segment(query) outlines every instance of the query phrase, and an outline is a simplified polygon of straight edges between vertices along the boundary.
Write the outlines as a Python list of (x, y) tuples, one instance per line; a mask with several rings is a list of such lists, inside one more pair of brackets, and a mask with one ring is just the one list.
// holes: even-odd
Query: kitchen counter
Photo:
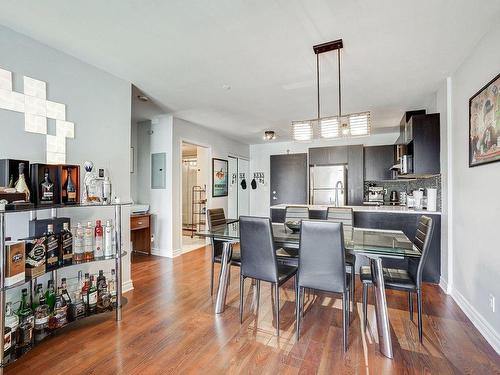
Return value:
[[(441, 212), (437, 211), (418, 210), (404, 206), (394, 206), (386, 205), (378, 206), (364, 205), (362, 206), (343, 206), (352, 208), (354, 212), (366, 212), (389, 213), (397, 213), (420, 214), (437, 215), (441, 215)], [(307, 206), (310, 210), (319, 211), (326, 211), (329, 206), (323, 205), (310, 205), (298, 204), (292, 206)], [(285, 204), (270, 206), (271, 209), (285, 209), (287, 205)]]

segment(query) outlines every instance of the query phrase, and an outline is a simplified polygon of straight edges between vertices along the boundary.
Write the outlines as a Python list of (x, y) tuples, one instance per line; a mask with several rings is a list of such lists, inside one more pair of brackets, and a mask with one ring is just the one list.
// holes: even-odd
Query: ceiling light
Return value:
[(228, 84), (224, 84), (223, 86), (222, 84), (222, 88), (225, 90), (231, 90), (232, 87), (229, 85)]
[(270, 130), (266, 131), (264, 133), (263, 139), (267, 141), (273, 140), (276, 139), (276, 135), (274, 131)]
[[(342, 112), (341, 71), (341, 59), (340, 52), (343, 47), (343, 41), (340, 39), (333, 41), (313, 46), (314, 53), (316, 54), (317, 96), (317, 119), (302, 121), (292, 122), (292, 127), (293, 139), (298, 141), (305, 140), (309, 140), (313, 138), (313, 124), (318, 124), (319, 128), (319, 133), (321, 138), (333, 138), (361, 136), (369, 135), (371, 130), (370, 125), (370, 112), (366, 112), (343, 115)], [(336, 116), (322, 118), (320, 113), (319, 54), (337, 50), (338, 70), (338, 115)]]
[(294, 122), (292, 123), (292, 127), (293, 139), (299, 141), (307, 141), (312, 139), (313, 137), (313, 125), (311, 121), (297, 121), (299, 122)]
[(147, 102), (149, 101), (149, 97), (148, 97), (145, 95), (142, 94), (137, 96), (138, 100), (142, 101), (143, 102)]

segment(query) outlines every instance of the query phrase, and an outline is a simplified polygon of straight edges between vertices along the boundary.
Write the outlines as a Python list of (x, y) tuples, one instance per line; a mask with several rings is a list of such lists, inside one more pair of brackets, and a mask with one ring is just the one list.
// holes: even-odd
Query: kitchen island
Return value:
[[(426, 215), (432, 218), (434, 223), (434, 232), (431, 241), (428, 258), (424, 267), (423, 276), (424, 281), (435, 283), (439, 283), (440, 275), (441, 253), (441, 212), (437, 211), (417, 210), (408, 208), (404, 206), (383, 206), (345, 206), (352, 208), (354, 213), (354, 226), (360, 228), (383, 229), (402, 230), (409, 239), (415, 237), (418, 220), (421, 215)], [(285, 214), (286, 204), (281, 204), (270, 207), (270, 215), (273, 222), (283, 223), (285, 220)], [(326, 219), (326, 215), (328, 206), (318, 205), (293, 205), (296, 206), (305, 206), (309, 207), (311, 219)], [(407, 259), (393, 259), (385, 258), (383, 261), (384, 267), (405, 267), (409, 264)], [(359, 272), (359, 266), (368, 264), (367, 260), (363, 259), (356, 259), (356, 268)]]

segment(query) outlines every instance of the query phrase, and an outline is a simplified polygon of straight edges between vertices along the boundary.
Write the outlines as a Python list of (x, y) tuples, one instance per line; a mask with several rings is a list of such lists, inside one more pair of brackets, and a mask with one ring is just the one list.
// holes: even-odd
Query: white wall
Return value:
[(250, 174), (252, 178), (254, 172), (263, 172), (265, 179), (265, 185), (258, 184), (258, 188), (254, 190), (250, 188), (250, 214), (260, 216), (270, 216), (269, 204), (270, 196), (269, 192), (270, 184), (270, 156), (273, 155), (291, 153), (307, 153), (309, 148), (355, 144), (376, 145), (393, 144), (398, 137), (400, 133), (387, 133), (385, 134), (376, 134), (366, 138), (339, 140), (333, 141), (316, 140), (308, 143), (296, 142), (274, 142), (252, 145), (250, 147)]
[[(469, 98), (500, 72), (500, 50), (497, 45), (500, 38), (500, 24), (487, 33), (456, 72), (452, 76), (452, 121), (451, 130), (452, 156), (452, 173), (450, 181), (453, 191), (451, 205), (454, 211), (451, 218), (453, 253), (453, 287), (452, 294), (467, 315), (500, 354), (500, 257), (499, 224), (500, 202), (499, 198), (500, 174), (500, 163), (494, 163), (473, 168), (468, 168), (468, 112)], [(496, 297), (496, 312), (492, 312), (489, 307), (489, 293)]]
[[(150, 193), (150, 211), (152, 215), (152, 231), (154, 239), (152, 249), (152, 254), (163, 256), (172, 256), (172, 243), (173, 239), (172, 234), (173, 217), (172, 198), (173, 193), (172, 180), (172, 155), (172, 142), (173, 120), (172, 116), (164, 115), (153, 119), (151, 123), (150, 140), (150, 154), (142, 156), (148, 159), (147, 167), (149, 171), (151, 167), (151, 153), (166, 153), (166, 189), (150, 189), (151, 184), (149, 179), (145, 184)], [(177, 199), (180, 208), (180, 194)], [(182, 217), (180, 215), (177, 219), (181, 221)], [(182, 162), (179, 161), (179, 167)]]
[[(211, 158), (218, 158), (227, 159), (229, 155), (237, 156), (249, 158), (249, 146), (226, 137), (219, 133), (177, 118), (173, 118), (173, 132), (172, 149), (171, 153), (172, 157), (172, 195), (173, 224), (172, 227), (172, 252), (167, 256), (175, 256), (180, 254), (181, 246), (181, 149), (181, 143), (184, 141), (197, 145), (208, 147), (210, 158), (209, 173), (211, 176)], [(211, 198), (211, 178), (210, 176), (207, 188), (207, 196), (208, 200), (207, 207), (223, 207), (227, 213), (228, 208), (227, 197)]]
[(131, 175), (131, 190), (134, 203), (149, 204), (151, 199), (150, 184), (151, 186), (151, 169), (150, 165), (151, 161), (151, 121), (148, 120), (132, 124), (132, 144), (134, 148), (134, 171)]
[[(47, 99), (66, 104), (67, 120), (75, 123), (75, 138), (66, 140), (67, 156), (67, 163), (83, 165), (86, 160), (92, 160), (96, 167), (106, 168), (112, 180), (114, 193), (124, 201), (130, 200), (130, 167), (129, 163), (131, 110), (131, 84), (105, 72), (6, 28), (0, 26), (0, 66), (15, 73), (15, 81), (19, 82), (23, 75), (32, 77), (47, 82)], [(24, 132), (24, 114), (0, 110), (0, 158), (26, 159), (32, 162), (45, 162), (46, 139), (43, 135)], [(113, 208), (100, 208), (96, 209), (82, 209), (60, 210), (62, 214), (73, 216), (73, 221), (111, 217), (113, 213)], [(27, 215), (21, 214), (9, 215), (7, 222), (7, 233), (17, 237), (28, 233)], [(122, 220), (122, 242), (127, 250), (129, 247), (129, 209), (124, 209)], [(133, 286), (130, 279), (130, 260), (128, 255), (124, 261), (123, 276), (124, 288), (129, 289)], [(95, 265), (91, 272), (95, 272), (103, 265), (105, 270), (114, 266), (110, 263)], [(68, 269), (76, 274), (78, 267)]]

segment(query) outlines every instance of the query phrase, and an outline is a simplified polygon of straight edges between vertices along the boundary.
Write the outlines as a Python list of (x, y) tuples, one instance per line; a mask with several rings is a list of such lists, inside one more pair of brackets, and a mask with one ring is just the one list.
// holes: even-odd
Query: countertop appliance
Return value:
[(383, 204), (384, 202), (385, 189), (383, 187), (373, 186), (369, 186), (368, 189), (368, 199), (367, 204)]
[(401, 166), (400, 173), (404, 175), (413, 173), (413, 156), (409, 155), (402, 155), (401, 158)]
[(393, 205), (399, 205), (399, 199), (398, 192), (394, 190), (392, 190), (390, 194), (390, 204)]
[(346, 202), (346, 192), (347, 170), (346, 165), (337, 165), (333, 166), (310, 166), (310, 194), (309, 196), (310, 204), (323, 205), (345, 206)]

